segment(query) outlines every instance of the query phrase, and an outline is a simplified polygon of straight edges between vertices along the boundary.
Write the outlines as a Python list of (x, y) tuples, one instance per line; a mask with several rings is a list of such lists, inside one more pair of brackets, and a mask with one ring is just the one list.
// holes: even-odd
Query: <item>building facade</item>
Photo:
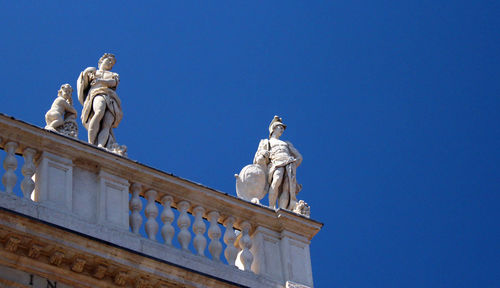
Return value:
[(313, 280), (309, 246), (313, 237), (322, 227), (322, 223), (284, 209), (273, 209), (246, 201), (139, 163), (76, 139), (40, 128), (4, 115), (0, 115), (0, 146), (4, 170), (1, 174), (4, 188), (0, 193), (0, 287), (313, 287)]

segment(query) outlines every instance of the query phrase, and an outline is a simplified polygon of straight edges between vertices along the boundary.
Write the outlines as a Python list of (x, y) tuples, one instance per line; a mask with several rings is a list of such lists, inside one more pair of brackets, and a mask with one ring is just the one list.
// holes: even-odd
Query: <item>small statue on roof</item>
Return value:
[(77, 112), (73, 106), (72, 95), (73, 90), (70, 84), (63, 84), (60, 88), (57, 96), (52, 105), (50, 109), (45, 115), (46, 124), (45, 129), (56, 132), (75, 138), (77, 138), (78, 134), (78, 128), (76, 120)]

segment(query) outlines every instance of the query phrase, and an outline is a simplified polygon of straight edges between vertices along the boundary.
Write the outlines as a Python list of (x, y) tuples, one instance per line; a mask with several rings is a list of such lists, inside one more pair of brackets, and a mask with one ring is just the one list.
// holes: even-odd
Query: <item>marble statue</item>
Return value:
[(121, 150), (115, 147), (122, 147), (117, 145), (115, 137), (112, 129), (117, 127), (122, 119), (123, 114), (121, 106), (121, 101), (116, 92), (117, 87), (119, 83), (119, 75), (111, 71), (116, 61), (114, 54), (105, 53), (98, 61), (98, 70), (94, 67), (89, 67), (79, 74), (77, 85), (78, 98), (83, 107), (81, 118), (83, 126), (88, 130), (88, 142), (97, 146), (119, 154)]
[(254, 158), (253, 164), (245, 166), (240, 173), (235, 175), (236, 179), (236, 188), (238, 197), (257, 203), (267, 194), (269, 195), (269, 207), (287, 209), (304, 215), (309, 213), (308, 206), (304, 201), (297, 202), (296, 194), (301, 190), (301, 185), (298, 184), (296, 178), (296, 170), (302, 161), (302, 156), (299, 152), (290, 142), (281, 140), (280, 137), (286, 128), (280, 117), (275, 116), (269, 126), (269, 139), (264, 139), (260, 141), (259, 146)]
[(78, 127), (76, 122), (77, 112), (73, 106), (72, 96), (73, 88), (68, 84), (63, 84), (59, 89), (57, 97), (54, 101), (49, 111), (45, 115), (46, 124), (45, 129), (57, 132), (72, 137), (77, 138), (78, 134)]

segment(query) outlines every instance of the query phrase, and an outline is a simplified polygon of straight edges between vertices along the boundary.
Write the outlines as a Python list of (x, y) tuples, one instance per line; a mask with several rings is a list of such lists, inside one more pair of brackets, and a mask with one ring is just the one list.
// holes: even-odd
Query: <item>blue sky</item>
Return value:
[[(260, 139), (267, 137), (267, 126), (274, 115), (282, 116), (288, 127), (282, 138), (292, 142), (305, 158), (298, 170), (298, 180), (304, 187), (298, 196), (310, 204), (313, 218), (326, 224), (311, 243), (315, 287), (498, 287), (500, 280), (499, 176), (500, 151), (500, 71), (500, 4), (496, 1), (298, 1), (223, 2), (161, 1), (147, 3), (112, 1), (5, 1), (0, 10), (0, 78), (1, 112), (40, 126), (61, 84), (68, 83), (75, 87), (79, 71), (94, 65), (104, 52), (115, 53), (117, 60), (114, 70), (120, 74), (121, 82), (117, 91), (123, 103), (124, 118), (116, 132), (117, 142), (129, 146), (129, 158), (236, 196), (234, 174), (251, 162)], [(80, 126), (79, 139), (86, 139), (86, 131)]]

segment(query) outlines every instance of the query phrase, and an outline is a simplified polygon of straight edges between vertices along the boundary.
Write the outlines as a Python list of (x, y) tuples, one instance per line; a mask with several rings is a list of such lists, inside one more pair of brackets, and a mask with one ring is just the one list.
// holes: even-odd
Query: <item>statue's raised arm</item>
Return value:
[(121, 101), (116, 92), (117, 87), (119, 83), (119, 74), (110, 71), (116, 62), (114, 54), (105, 53), (100, 59), (98, 63), (98, 68), (92, 67), (86, 68), (79, 76), (77, 82), (77, 90), (79, 102), (83, 105), (81, 116), (82, 124), (88, 131), (88, 142), (98, 146), (121, 154), (118, 147), (112, 129), (118, 126), (122, 118), (123, 114), (121, 106)]

